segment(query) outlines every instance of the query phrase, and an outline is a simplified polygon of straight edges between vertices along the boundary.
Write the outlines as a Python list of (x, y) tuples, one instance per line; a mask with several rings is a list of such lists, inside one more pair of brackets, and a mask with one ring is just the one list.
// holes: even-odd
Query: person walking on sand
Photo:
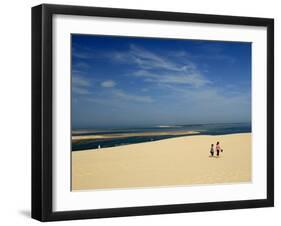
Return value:
[(221, 148), (219, 142), (217, 142), (216, 145), (216, 156), (219, 157), (219, 152), (220, 154)]
[(211, 144), (211, 147), (210, 152), (212, 158), (214, 155), (214, 144)]

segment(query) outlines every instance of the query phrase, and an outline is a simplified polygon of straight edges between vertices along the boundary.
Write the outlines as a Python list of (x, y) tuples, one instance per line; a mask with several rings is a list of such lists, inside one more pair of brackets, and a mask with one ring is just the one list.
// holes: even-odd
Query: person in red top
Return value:
[(221, 148), (219, 142), (217, 142), (216, 145), (216, 154), (218, 158), (219, 156), (219, 152), (220, 154)]

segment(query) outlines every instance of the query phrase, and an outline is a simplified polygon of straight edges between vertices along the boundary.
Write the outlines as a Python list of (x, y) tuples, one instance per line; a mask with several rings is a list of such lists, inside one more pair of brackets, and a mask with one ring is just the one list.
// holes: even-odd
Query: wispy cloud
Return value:
[(76, 86), (85, 87), (89, 87), (90, 85), (89, 81), (81, 76), (77, 75), (73, 75), (72, 80), (73, 85)]
[(126, 52), (119, 52), (112, 55), (114, 60), (116, 60), (122, 63), (131, 64), (135, 66), (136, 68), (132, 75), (141, 78), (146, 82), (149, 82), (159, 84), (163, 83), (167, 84), (178, 85), (178, 84), (199, 87), (213, 82), (204, 77), (203, 73), (199, 69), (196, 64), (189, 59), (191, 57), (183, 57), (189, 55), (184, 51), (173, 52), (169, 55), (163, 56), (159, 53), (154, 52), (140, 47), (135, 45), (130, 45), (130, 49)]
[(101, 82), (101, 86), (105, 88), (111, 88), (116, 86), (116, 82), (112, 80), (108, 80)]
[(77, 75), (78, 74), (73, 74), (72, 79), (72, 89), (73, 93), (82, 95), (86, 94), (90, 94), (89, 87), (90, 89), (90, 82), (86, 79), (81, 76)]
[[(211, 81), (204, 77), (204, 70), (200, 70), (196, 64), (191, 60), (192, 58), (191, 54), (187, 53), (188, 52), (182, 50), (167, 52), (164, 55), (159, 52), (152, 51), (139, 46), (134, 44), (130, 44), (127, 51), (115, 51), (104, 53), (100, 53), (93, 56), (93, 54), (89, 52), (81, 52), (80, 54), (78, 50), (74, 56), (81, 59), (92, 59), (98, 56), (104, 58), (108, 58), (116, 62), (123, 64), (130, 64), (135, 67), (133, 75), (144, 79), (144, 81), (149, 82), (172, 84), (183, 84), (198, 87), (206, 85), (211, 83)], [(103, 82), (101, 87), (112, 87), (112, 82)], [(80, 65), (84, 67), (86, 65)]]
[(168, 124), (247, 121), (251, 119), (251, 87), (250, 48), (242, 43), (181, 40), (163, 40), (136, 38), (120, 38), (97, 36), (91, 37), (78, 35), (73, 37), (72, 70), (73, 124), (96, 127), (97, 126), (126, 126), (163, 124)]
[(209, 60), (218, 62), (222, 63), (228, 63), (232, 64), (235, 63), (235, 59), (234, 57), (224, 53), (224, 48), (221, 44), (217, 43), (216, 44), (212, 43), (205, 43), (200, 45), (201, 54), (197, 54), (193, 56), (195, 58), (205, 60)]
[(85, 94), (90, 94), (90, 91), (89, 90), (85, 88), (77, 87), (73, 86), (72, 89), (72, 91), (76, 94), (84, 95)]
[(78, 62), (73, 65), (73, 70), (77, 70), (84, 71), (89, 69), (90, 67), (90, 65), (88, 63), (84, 62)]
[(153, 99), (149, 96), (136, 95), (128, 93), (122, 90), (118, 89), (119, 90), (114, 90), (113, 93), (115, 97), (120, 98), (124, 100), (131, 101), (147, 103), (152, 103), (153, 101)]
[(110, 88), (110, 91), (105, 91), (94, 89), (93, 89), (92, 85), (89, 80), (79, 75), (75, 74), (74, 74), (72, 78), (72, 92), (77, 95), (87, 95), (83, 99), (88, 101), (97, 103), (102, 104), (106, 104), (115, 103), (119, 101), (123, 101), (141, 103), (151, 103), (154, 101), (153, 100), (150, 96), (146, 95), (137, 95), (121, 89), (120, 88), (116, 88), (116, 82), (112, 80), (106, 80), (100, 83), (100, 87), (105, 88)]
[(195, 87), (200, 87), (210, 83), (212, 82), (205, 78), (198, 72), (196, 71), (191, 71), (188, 73), (180, 72), (182, 73), (168, 72), (163, 72), (155, 73), (144, 70), (140, 70), (133, 73), (133, 75), (137, 77), (141, 77), (147, 82), (151, 82), (159, 84), (165, 83), (163, 84), (180, 85), (189, 85)]
[[(142, 79), (142, 81), (153, 84), (158, 88), (168, 89), (172, 92), (176, 93), (180, 92), (184, 96), (188, 97), (188, 99), (193, 98), (199, 101), (211, 101), (212, 99), (217, 102), (228, 102), (225, 93), (220, 93), (212, 86), (213, 82), (204, 76), (204, 70), (200, 70), (196, 64), (192, 60), (192, 55), (187, 52), (182, 50), (174, 51), (170, 53), (166, 51), (164, 56), (160, 53), (132, 44), (127, 51), (109, 52), (106, 54), (97, 54), (101, 57), (105, 57), (123, 64), (131, 64), (133, 67), (133, 72), (127, 75)], [(147, 95), (138, 95), (116, 87), (117, 83), (113, 80), (100, 81), (100, 87), (105, 88), (111, 88), (111, 98), (114, 98), (133, 102), (153, 103), (154, 99)], [(79, 94), (91, 94), (90, 89), (90, 83), (84, 78), (80, 76), (73, 76), (73, 92)], [(85, 52), (80, 54), (77, 53), (76, 57), (89, 59), (94, 56), (90, 53)], [(76, 65), (83, 67), (88, 65)], [(105, 100), (98, 100), (101, 102)]]
[(93, 57), (94, 56), (93, 53), (93, 49), (90, 48), (86, 46), (75, 43), (72, 43), (72, 57), (82, 60), (89, 59)]
[(183, 104), (187, 100), (189, 105), (190, 103), (194, 109), (207, 109), (212, 111), (227, 112), (235, 112), (234, 109), (238, 108), (241, 110), (246, 107), (248, 109), (251, 97), (250, 91), (244, 92), (238, 92), (233, 96), (233, 92), (225, 89), (212, 86), (204, 87), (193, 89), (187, 89), (165, 85), (173, 92), (170, 92), (171, 96), (173, 94), (175, 98), (181, 97), (181, 102), (179, 99), (179, 103)]
[(131, 44), (128, 51), (120, 52), (113, 52), (111, 56), (112, 56), (112, 58), (116, 60), (124, 63), (135, 64), (138, 68), (143, 69), (158, 69), (174, 71), (181, 71), (185, 70), (184, 66), (189, 66), (187, 65), (178, 65), (177, 63), (170, 60), (156, 53), (140, 47), (136, 45)]
[(180, 66), (173, 62), (169, 60), (165, 59), (165, 57), (159, 55), (143, 48), (141, 48), (135, 45), (130, 45), (130, 49), (129, 54), (132, 59), (140, 68), (147, 69), (161, 69), (175, 71), (180, 71), (182, 70), (181, 66)]

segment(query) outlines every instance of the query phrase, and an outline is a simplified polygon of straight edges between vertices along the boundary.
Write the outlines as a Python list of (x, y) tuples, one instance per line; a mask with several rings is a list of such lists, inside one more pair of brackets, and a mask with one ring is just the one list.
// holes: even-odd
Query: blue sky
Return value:
[(166, 125), (203, 123), (251, 122), (251, 43), (212, 41), (146, 38), (92, 35), (80, 35), (72, 34), (72, 124), (74, 128), (132, 127), (139, 126)]

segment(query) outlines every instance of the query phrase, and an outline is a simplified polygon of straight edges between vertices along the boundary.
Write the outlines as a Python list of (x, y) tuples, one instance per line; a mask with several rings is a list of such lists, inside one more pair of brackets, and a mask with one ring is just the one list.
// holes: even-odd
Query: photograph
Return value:
[(252, 42), (180, 39), (149, 37), (138, 37), (84, 34), (73, 34), (71, 36), (71, 164), (71, 191), (106, 189), (141, 189), (158, 187), (192, 186), (245, 183), (251, 183), (252, 175), (252, 146), (251, 139), (252, 123), (251, 98)]
[(31, 218), (41, 221), (56, 221), (182, 213), (270, 207), (274, 207), (274, 18), (256, 17), (250, 14), (239, 15), (220, 11), (207, 14), (196, 12), (148, 10), (117, 7), (113, 8), (77, 5), (42, 4), (32, 7), (31, 90), (32, 113), (31, 194)]

